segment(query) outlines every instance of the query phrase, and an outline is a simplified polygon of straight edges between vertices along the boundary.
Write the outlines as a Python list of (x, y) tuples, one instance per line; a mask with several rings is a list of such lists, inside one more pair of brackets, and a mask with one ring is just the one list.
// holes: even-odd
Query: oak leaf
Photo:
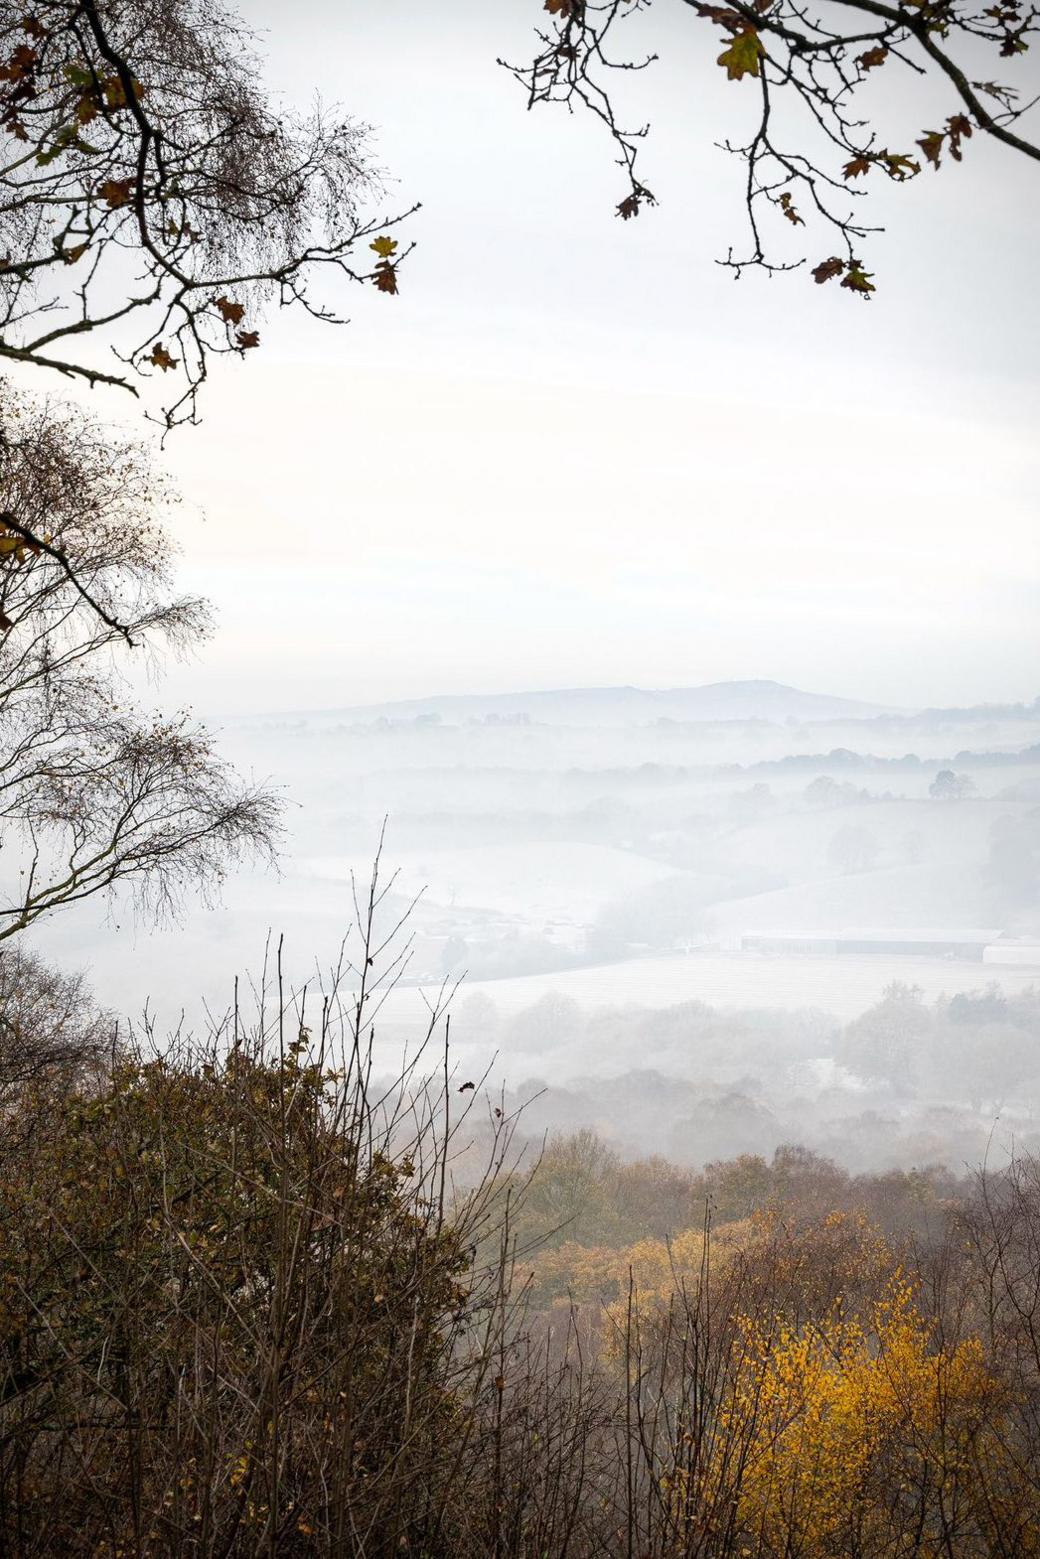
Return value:
[(920, 164), (905, 154), (891, 154), (886, 151), (880, 154), (880, 159), (883, 163), (890, 178), (901, 182), (920, 173)]
[(369, 247), (382, 259), (389, 259), (395, 252), (398, 246), (397, 240), (381, 235), (372, 241)]
[(840, 285), (856, 292), (869, 299), (869, 295), (877, 290), (871, 279), (872, 273), (866, 273), (859, 261), (854, 259), (849, 262), (848, 270)]
[(729, 7), (702, 3), (696, 5), (697, 14), (701, 17), (708, 19), (714, 23), (728, 28), (735, 31), (741, 27), (743, 19), (740, 13)]
[(154, 347), (148, 361), (165, 372), (176, 366), (178, 360), (174, 358), (162, 344), (157, 342)]
[(931, 131), (926, 133), (923, 137), (917, 140), (916, 144), (920, 147), (926, 159), (937, 169), (939, 168), (944, 136), (942, 132)]
[(398, 290), (396, 270), (390, 261), (384, 259), (376, 268), (373, 278), (376, 288), (382, 292), (390, 294), (397, 294)]
[(245, 312), (245, 307), (240, 303), (235, 302), (222, 295), (216, 299), (214, 305), (226, 323), (236, 325), (243, 319)]
[(23, 44), (16, 47), (10, 57), (4, 72), (5, 77), (13, 83), (23, 79), (27, 75), (31, 73), (39, 57), (37, 53), (31, 46)]
[(961, 140), (971, 138), (974, 129), (971, 122), (964, 114), (957, 114), (949, 118), (947, 122), (947, 131), (950, 155), (958, 162), (962, 160)]
[(99, 187), (98, 192), (100, 196), (111, 209), (117, 209), (126, 205), (131, 201), (134, 184), (134, 179), (128, 178), (123, 180), (107, 179)]
[(812, 273), (816, 284), (822, 284), (842, 273), (845, 268), (845, 262), (838, 257), (830, 257), (813, 268)]
[(888, 49), (881, 44), (857, 56), (856, 63), (865, 71), (882, 66), (888, 57)]
[(718, 56), (717, 63), (726, 67), (728, 80), (741, 80), (747, 74), (758, 78), (760, 74), (760, 61), (765, 52), (756, 28), (748, 28), (735, 36), (727, 48)]
[(246, 350), (255, 348), (259, 346), (259, 334), (257, 330), (245, 331), (236, 331), (236, 340), (239, 346), (242, 350)]
[[(119, 110), (128, 106), (127, 96), (124, 84), (119, 75), (111, 75), (102, 84), (107, 106), (113, 110)], [(140, 101), (145, 95), (145, 89), (135, 77), (131, 79), (131, 89), (135, 100)]]
[(793, 197), (789, 191), (783, 191), (779, 197), (780, 208), (787, 219), (794, 225), (805, 225), (803, 220), (792, 203)]
[(847, 163), (843, 169), (843, 175), (846, 180), (865, 174), (870, 170), (872, 159), (864, 155), (858, 155)]

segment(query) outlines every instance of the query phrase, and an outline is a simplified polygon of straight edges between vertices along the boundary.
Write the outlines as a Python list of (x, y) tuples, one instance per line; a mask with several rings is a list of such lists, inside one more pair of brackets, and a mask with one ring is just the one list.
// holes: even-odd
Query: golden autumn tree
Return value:
[(896, 1278), (883, 1298), (869, 1309), (867, 1321), (844, 1316), (840, 1305), (820, 1320), (795, 1328), (786, 1323), (743, 1322), (748, 1350), (723, 1419), (724, 1434), (747, 1440), (746, 1462), (739, 1492), (739, 1523), (760, 1553), (822, 1559), (839, 1554), (897, 1552), (901, 1534), (917, 1523), (920, 1553), (957, 1552), (980, 1532), (970, 1497), (979, 1442), (1003, 1404), (1000, 1385), (987, 1366), (980, 1338), (969, 1338), (948, 1349), (935, 1346), (907, 1283)]

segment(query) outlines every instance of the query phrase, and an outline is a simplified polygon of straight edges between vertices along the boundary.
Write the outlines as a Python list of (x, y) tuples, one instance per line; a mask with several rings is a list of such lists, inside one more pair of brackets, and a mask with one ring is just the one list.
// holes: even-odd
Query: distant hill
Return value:
[(720, 682), (703, 686), (654, 690), (631, 687), (585, 688), (486, 695), (472, 694), (423, 698), (335, 711), (337, 717), (369, 722), (374, 720), (407, 721), (426, 718), (456, 725), (471, 720), (521, 720), (554, 725), (638, 725), (662, 719), (684, 722), (764, 721), (774, 724), (868, 719), (894, 712), (879, 705), (802, 691), (770, 680)]

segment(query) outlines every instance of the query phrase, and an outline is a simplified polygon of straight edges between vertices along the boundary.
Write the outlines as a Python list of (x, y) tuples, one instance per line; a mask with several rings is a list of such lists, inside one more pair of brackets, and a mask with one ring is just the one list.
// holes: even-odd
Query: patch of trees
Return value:
[[(200, 1044), (94, 1046), (95, 1015), (68, 991), (54, 1019), (67, 1042), (7, 1086), (0, 1157), (5, 1193), (0, 1232), (0, 1547), (13, 1554), (77, 1553), (516, 1556), (565, 1552), (587, 1559), (623, 1550), (669, 1559), (682, 1552), (727, 1559), (890, 1555), (914, 1520), (920, 1553), (1028, 1553), (1037, 1539), (1040, 1365), (1035, 1343), (1040, 1170), (1031, 1159), (965, 1183), (938, 1170), (858, 1179), (799, 1149), (718, 1163), (694, 1177), (659, 1159), (624, 1166), (589, 1135), (554, 1145), (528, 1170), (514, 1152), (515, 1120), (450, 1071), (407, 1069), (388, 1090), (371, 1085), (371, 1024), (379, 988), (353, 1002), (333, 986), (315, 1006), (284, 1000)], [(464, 1191), (453, 1170), (478, 1119), (485, 1119), (486, 1170)], [(78, 1073), (65, 1066), (77, 1032), (85, 1039)], [(426, 1039), (440, 1045), (438, 1013)]]
[(879, 1003), (844, 1028), (836, 1046), (840, 1059), (862, 1078), (883, 1084), (903, 1095), (920, 1094), (938, 1100), (967, 1104), (974, 1110), (998, 1114), (1007, 1102), (1040, 1096), (1040, 1062), (1036, 1046), (1040, 1032), (1040, 993), (1035, 987), (1006, 998), (997, 986), (926, 1005), (918, 988), (897, 983), (890, 986)]
[(937, 774), (929, 786), (929, 795), (934, 799), (948, 801), (965, 799), (976, 793), (976, 786), (968, 775), (956, 773), (953, 769), (942, 769)]

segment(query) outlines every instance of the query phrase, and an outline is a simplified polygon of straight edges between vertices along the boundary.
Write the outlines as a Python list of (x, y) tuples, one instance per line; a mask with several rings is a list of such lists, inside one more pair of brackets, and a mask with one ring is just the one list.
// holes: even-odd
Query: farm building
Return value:
[(857, 955), (927, 957), (983, 962), (987, 951), (1000, 941), (1001, 931), (993, 929), (889, 929), (849, 928), (836, 933), (812, 933), (757, 932), (744, 934), (740, 940), (740, 951), (749, 953), (792, 954), (832, 956)]

